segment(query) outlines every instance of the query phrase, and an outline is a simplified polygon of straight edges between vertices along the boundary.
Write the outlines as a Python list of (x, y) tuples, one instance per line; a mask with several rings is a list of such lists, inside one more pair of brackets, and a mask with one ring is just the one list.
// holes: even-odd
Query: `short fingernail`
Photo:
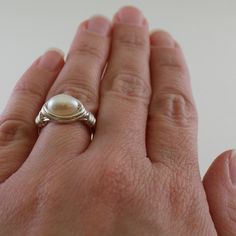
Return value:
[(120, 9), (115, 16), (114, 19), (117, 22), (125, 23), (126, 24), (142, 26), (146, 25), (146, 21), (141, 11), (136, 8), (132, 7), (125, 7), (121, 9)]
[(164, 31), (157, 31), (153, 33), (152, 34), (150, 38), (151, 44), (152, 45), (156, 47), (167, 47), (171, 48), (175, 47), (175, 41), (170, 34)]
[(233, 150), (231, 154), (231, 156), (229, 166), (231, 180), (234, 185), (236, 185), (236, 150)]
[(42, 55), (39, 61), (38, 66), (46, 70), (51, 71), (56, 71), (61, 67), (64, 56), (64, 54), (61, 50), (57, 49), (49, 49)]
[(87, 29), (90, 31), (97, 33), (104, 36), (108, 36), (110, 32), (111, 26), (111, 24), (109, 20), (104, 17), (100, 16), (95, 16), (91, 18), (88, 21)]

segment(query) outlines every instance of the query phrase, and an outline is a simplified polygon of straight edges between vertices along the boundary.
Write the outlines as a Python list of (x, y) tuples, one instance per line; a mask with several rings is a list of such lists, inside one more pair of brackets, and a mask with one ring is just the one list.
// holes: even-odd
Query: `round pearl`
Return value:
[(78, 102), (74, 97), (64, 94), (60, 94), (53, 97), (48, 101), (47, 106), (48, 111), (52, 114), (58, 116), (68, 116), (72, 115), (76, 113), (78, 109)]

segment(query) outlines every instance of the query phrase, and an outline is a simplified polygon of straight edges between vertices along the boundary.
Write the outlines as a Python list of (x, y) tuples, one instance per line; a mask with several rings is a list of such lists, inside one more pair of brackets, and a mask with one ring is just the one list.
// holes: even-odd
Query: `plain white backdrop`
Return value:
[(168, 30), (182, 45), (191, 72), (193, 89), (199, 113), (199, 159), (202, 176), (216, 156), (226, 149), (236, 148), (236, 130), (235, 126), (236, 116), (236, 61), (235, 57), (236, 51), (236, 16), (235, 12), (236, 6), (236, 0), (197, 0), (180, 0), (176, 1), (170, 0), (121, 0), (117, 1), (107, 0), (94, 1), (90, 0), (43, 0), (39, 1), (31, 0), (0, 0), (0, 111), (4, 107), (16, 82), (32, 61), (50, 47), (57, 47), (66, 52), (70, 44), (79, 22), (95, 14), (103, 14), (110, 18), (121, 6), (128, 5), (138, 6), (144, 13), (149, 21), (151, 30), (156, 28)]

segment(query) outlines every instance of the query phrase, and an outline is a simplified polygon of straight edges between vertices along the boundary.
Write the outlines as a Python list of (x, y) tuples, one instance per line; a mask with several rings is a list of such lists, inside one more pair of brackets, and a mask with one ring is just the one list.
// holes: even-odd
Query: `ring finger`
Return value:
[[(80, 100), (84, 105), (86, 109), (94, 114), (98, 108), (98, 100), (100, 79), (105, 66), (109, 50), (109, 37), (111, 25), (109, 21), (104, 17), (96, 16), (87, 21), (83, 22), (80, 26), (76, 35), (73, 41), (67, 57), (66, 64), (48, 93), (47, 100), (54, 96), (62, 93), (70, 95)], [(51, 156), (49, 152), (55, 156), (55, 152), (62, 153), (79, 153), (83, 152), (91, 140), (89, 130), (85, 125), (80, 122), (60, 125), (53, 122), (51, 122), (44, 128), (43, 128), (37, 143), (35, 146), (36, 153), (40, 153), (40, 157), (45, 153), (43, 147), (47, 147), (47, 155)]]

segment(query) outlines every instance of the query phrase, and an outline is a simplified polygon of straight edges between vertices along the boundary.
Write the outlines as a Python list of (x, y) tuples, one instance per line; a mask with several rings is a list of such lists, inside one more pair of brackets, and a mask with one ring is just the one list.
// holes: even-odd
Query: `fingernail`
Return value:
[(154, 31), (156, 32), (152, 33), (150, 38), (151, 44), (152, 45), (156, 47), (166, 47), (171, 48), (175, 47), (175, 41), (170, 34), (164, 31)]
[(90, 19), (88, 22), (87, 29), (90, 31), (100, 34), (104, 36), (108, 36), (110, 32), (111, 26), (111, 24), (109, 20), (104, 17), (100, 16), (95, 16), (91, 18)]
[(141, 11), (136, 8), (132, 7), (125, 7), (121, 9), (120, 9), (115, 16), (114, 19), (117, 22), (119, 22), (132, 25), (144, 26), (146, 23), (146, 21)]
[(231, 180), (234, 185), (236, 185), (236, 150), (233, 150), (231, 154), (229, 166)]
[(53, 48), (46, 51), (42, 56), (39, 61), (38, 66), (46, 70), (51, 71), (56, 71), (61, 67), (62, 61), (64, 57), (64, 53), (61, 50)]

